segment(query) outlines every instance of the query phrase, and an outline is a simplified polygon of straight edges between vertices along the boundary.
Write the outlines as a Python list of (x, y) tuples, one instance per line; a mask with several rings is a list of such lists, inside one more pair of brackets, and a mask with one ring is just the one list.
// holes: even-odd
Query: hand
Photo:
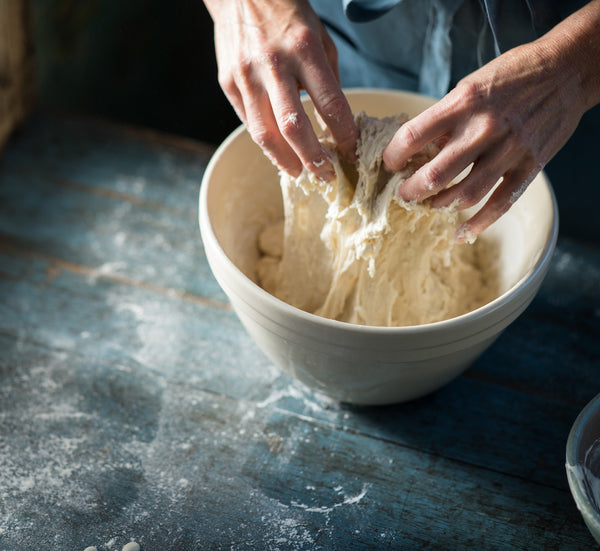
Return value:
[[(441, 147), (440, 153), (408, 179), (399, 190), (400, 196), (407, 201), (428, 199), (434, 208), (455, 204), (459, 210), (478, 204), (502, 177), (501, 182), (478, 212), (457, 229), (457, 241), (467, 241), (480, 233), (510, 208), (545, 164), (556, 154), (573, 133), (583, 113), (598, 101), (597, 75), (591, 87), (585, 75), (594, 73), (598, 58), (591, 51), (582, 51), (581, 44), (591, 45), (590, 41), (574, 41), (572, 35), (585, 32), (589, 22), (568, 19), (537, 41), (512, 49), (465, 78), (442, 100), (401, 127), (384, 151), (383, 157), (386, 167), (391, 171), (400, 169), (410, 157), (430, 142), (437, 141)], [(452, 181), (472, 163), (471, 171), (461, 182), (449, 187)], [(600, 19), (600, 2), (592, 2), (597, 24)], [(589, 31), (597, 34), (592, 18)]]
[(277, 166), (296, 177), (304, 166), (323, 180), (332, 180), (334, 174), (329, 155), (319, 142), (300, 101), (300, 90), (305, 89), (312, 99), (318, 113), (329, 129), (341, 154), (353, 160), (358, 133), (351, 110), (341, 90), (337, 69), (337, 53), (333, 42), (306, 0), (204, 0), (214, 21), (217, 59), (219, 68), (219, 81), (226, 95), (254, 140)]

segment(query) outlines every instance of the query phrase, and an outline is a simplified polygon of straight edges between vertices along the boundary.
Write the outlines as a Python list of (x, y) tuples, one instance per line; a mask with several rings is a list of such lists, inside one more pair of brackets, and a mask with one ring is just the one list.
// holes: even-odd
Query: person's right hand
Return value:
[(354, 158), (358, 133), (351, 110), (341, 90), (337, 68), (337, 54), (334, 44), (307, 0), (204, 0), (214, 22), (216, 52), (219, 70), (219, 82), (224, 92), (253, 139), (279, 168), (296, 177), (301, 172), (302, 165), (326, 182), (334, 177), (333, 167), (326, 151), (319, 142), (301, 103), (300, 92), (303, 88), (312, 99), (317, 112), (329, 129), (341, 154), (350, 160)]

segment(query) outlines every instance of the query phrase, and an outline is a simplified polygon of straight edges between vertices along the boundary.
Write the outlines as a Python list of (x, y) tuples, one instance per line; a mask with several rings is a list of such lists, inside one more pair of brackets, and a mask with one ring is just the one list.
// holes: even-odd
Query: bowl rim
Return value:
[[(551, 184), (545, 173), (541, 171), (551, 199), (552, 215), (550, 237), (546, 242), (537, 261), (528, 273), (522, 277), (503, 293), (488, 303), (464, 314), (443, 320), (418, 325), (404, 326), (368, 326), (326, 318), (300, 309), (291, 305), (269, 293), (244, 274), (227, 255), (221, 246), (213, 229), (208, 210), (208, 183), (224, 151), (247, 130), (243, 124), (230, 133), (214, 152), (204, 172), (200, 185), (198, 218), (205, 249), (212, 244), (215, 252), (228, 267), (235, 278), (242, 286), (264, 298), (273, 307), (284, 315), (294, 315), (307, 322), (314, 323), (329, 329), (359, 332), (363, 334), (398, 334), (415, 335), (426, 331), (430, 333), (445, 332), (449, 329), (456, 330), (503, 308), (511, 298), (519, 298), (522, 304), (531, 299), (524, 295), (528, 289), (538, 278), (543, 276), (552, 257), (558, 237), (559, 221), (557, 200)], [(433, 99), (418, 93), (395, 90), (364, 88), (344, 88), (344, 94), (373, 93), (380, 95), (388, 95), (392, 93), (400, 97), (410, 97), (424, 99)], [(491, 325), (482, 327), (481, 332), (498, 323), (498, 319)], [(244, 302), (249, 303), (240, 296)]]
[[(568, 482), (573, 498), (586, 523), (594, 533), (600, 536), (600, 513), (597, 509), (591, 502), (588, 494), (580, 478), (574, 473), (574, 468), (583, 465), (585, 460), (585, 456), (580, 456), (579, 449), (583, 434), (588, 424), (592, 419), (600, 414), (600, 393), (593, 397), (577, 416), (570, 430), (566, 446), (566, 470)], [(597, 437), (600, 438), (600, 432)]]

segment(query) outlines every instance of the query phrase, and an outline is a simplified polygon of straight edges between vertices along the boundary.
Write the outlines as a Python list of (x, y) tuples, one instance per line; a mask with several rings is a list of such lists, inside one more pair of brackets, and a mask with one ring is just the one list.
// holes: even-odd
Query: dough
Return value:
[(403, 170), (390, 176), (382, 167), (382, 152), (397, 129), (409, 118), (405, 115), (376, 120), (361, 113), (355, 117), (360, 133), (357, 148), (357, 165), (342, 160), (337, 154), (331, 138), (326, 134), (320, 139), (333, 158), (336, 175), (334, 182), (324, 183), (305, 170), (296, 179), (281, 173), (284, 219), (267, 225), (258, 240), (262, 255), (256, 267), (258, 281), (271, 294), (298, 308), (324, 317), (352, 323), (379, 326), (403, 326), (429, 323), (461, 315), (486, 303), (497, 296), (497, 279), (493, 265), (493, 248), (481, 238), (473, 244), (455, 244), (454, 234), (459, 221), (459, 212), (453, 208), (432, 209), (426, 204), (406, 203), (397, 196), (396, 190), (405, 179), (437, 153), (433, 145), (412, 158)]

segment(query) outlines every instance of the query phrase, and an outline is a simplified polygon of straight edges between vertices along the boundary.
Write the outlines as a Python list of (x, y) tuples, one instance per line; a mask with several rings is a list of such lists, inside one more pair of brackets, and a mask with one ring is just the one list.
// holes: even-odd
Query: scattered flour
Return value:
[(290, 504), (294, 507), (300, 508), (308, 512), (312, 512), (324, 514), (332, 512), (336, 508), (359, 503), (367, 494), (368, 490), (371, 485), (370, 483), (364, 483), (361, 490), (358, 494), (352, 496), (344, 495), (343, 492), (343, 488), (339, 486), (333, 489), (337, 494), (342, 494), (344, 500), (327, 506), (310, 506), (294, 501)]

